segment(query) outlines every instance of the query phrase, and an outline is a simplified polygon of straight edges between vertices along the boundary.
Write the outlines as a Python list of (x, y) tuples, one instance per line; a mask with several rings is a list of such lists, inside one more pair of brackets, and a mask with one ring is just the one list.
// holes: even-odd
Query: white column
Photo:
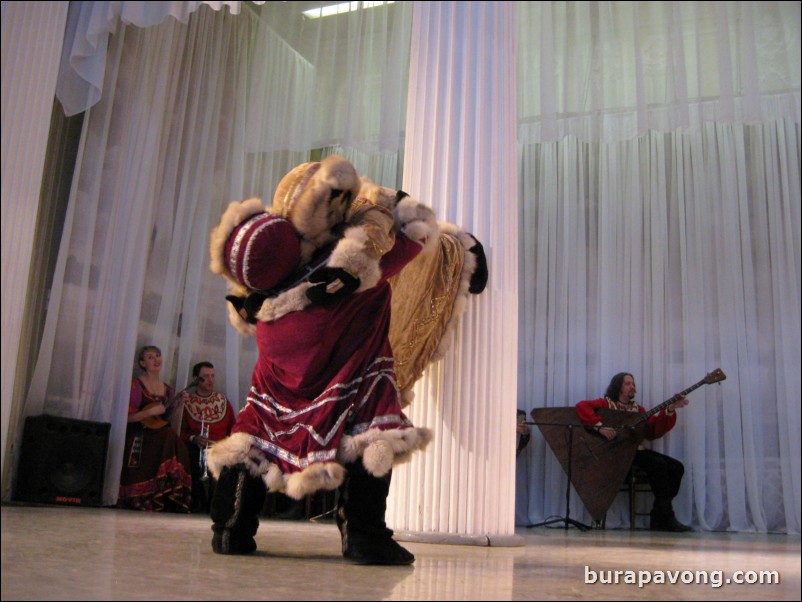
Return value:
[(10, 418), (16, 379), (16, 369), (33, 244), (45, 156), (69, 1), (59, 2), (4, 2), (2, 8), (2, 203), (0, 219), (2, 231), (2, 262), (1, 277), (2, 305), (0, 326), (2, 334), (2, 431), (2, 499), (8, 499), (6, 449), (9, 439)]
[(436, 437), (424, 453), (415, 454), (411, 462), (394, 470), (387, 520), (400, 539), (483, 545), (520, 545), (521, 538), (514, 536), (515, 460), (517, 387), (518, 181), (515, 31), (513, 2), (416, 2), (413, 18), (403, 188), (434, 208), (439, 218), (464, 227), (482, 242), (488, 255), (490, 278), (486, 292), (471, 298), (447, 357), (429, 368), (415, 389), (416, 397), (406, 412), (416, 425), (432, 428)]

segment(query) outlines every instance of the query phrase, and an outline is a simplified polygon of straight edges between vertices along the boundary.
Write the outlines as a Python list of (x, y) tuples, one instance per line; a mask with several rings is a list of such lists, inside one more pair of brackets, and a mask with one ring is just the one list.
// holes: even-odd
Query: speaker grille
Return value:
[(17, 485), (15, 489), (15, 499), (43, 503), (60, 503), (76, 505), (101, 505), (104, 474), (110, 424), (89, 422), (46, 415), (26, 418), (20, 462), (17, 473)]

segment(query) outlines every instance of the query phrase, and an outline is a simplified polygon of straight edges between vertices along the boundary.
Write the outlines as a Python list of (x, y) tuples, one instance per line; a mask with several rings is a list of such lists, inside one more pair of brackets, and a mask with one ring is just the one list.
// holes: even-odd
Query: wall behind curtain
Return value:
[[(695, 383), (716, 367), (723, 368), (728, 380), (693, 392), (673, 432), (652, 446), (683, 461), (687, 470), (675, 507), (680, 520), (708, 529), (800, 532), (799, 366), (800, 362), (800, 3), (706, 2), (519, 2), (519, 89), (521, 161), (521, 271), (519, 407), (572, 406), (580, 400), (601, 397), (613, 373), (632, 371), (639, 385), (639, 401), (648, 408)], [(532, 443), (518, 461), (517, 523), (528, 524), (565, 511), (565, 476), (535, 426)], [(628, 525), (622, 495), (608, 514), (607, 526)], [(573, 493), (572, 512), (589, 523), (580, 499)]]

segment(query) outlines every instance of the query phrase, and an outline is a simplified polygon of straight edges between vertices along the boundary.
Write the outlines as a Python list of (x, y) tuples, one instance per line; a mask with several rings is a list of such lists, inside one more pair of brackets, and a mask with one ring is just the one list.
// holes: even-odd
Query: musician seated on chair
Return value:
[(144, 373), (132, 379), (129, 401), (126, 437), (118, 500), (118, 507), (146, 511), (162, 511), (189, 512), (192, 482), (188, 452), (177, 431), (181, 414), (176, 404), (173, 387), (161, 380), (162, 357), (161, 350), (155, 346), (149, 345), (142, 348), (138, 356), (138, 366)]
[(225, 395), (215, 390), (215, 370), (213, 364), (207, 361), (203, 361), (194, 365), (192, 372), (194, 386), (191, 386), (182, 393), (180, 399), (183, 406), (183, 416), (180, 429), (181, 439), (186, 444), (190, 457), (193, 483), (192, 490), (192, 511), (208, 513), (210, 500), (213, 493), (214, 484), (206, 468), (205, 452), (210, 443), (217, 442), (229, 436), (236, 421), (236, 414), (234, 408)]
[[(673, 511), (672, 502), (679, 490), (684, 471), (684, 465), (677, 460), (640, 446), (632, 463), (646, 473), (655, 498), (651, 514), (650, 528), (654, 530), (679, 532), (693, 530), (677, 520)], [(634, 402), (637, 390), (634, 377), (628, 373), (619, 373), (613, 377), (603, 398), (581, 401), (576, 405), (578, 417), (585, 426), (595, 429), (600, 435), (608, 440), (612, 440), (619, 436), (620, 430), (605, 426), (596, 412), (597, 408), (646, 413), (645, 408)], [(682, 397), (658, 413), (649, 417), (644, 434), (646, 439), (653, 440), (661, 437), (673, 428), (677, 420), (676, 409), (686, 406), (689, 402), (686, 397)]]
[(526, 412), (519, 409), (517, 411), (517, 421), (516, 432), (517, 438), (516, 457), (520, 455), (520, 454), (530, 441), (531, 435), (530, 429), (526, 422)]

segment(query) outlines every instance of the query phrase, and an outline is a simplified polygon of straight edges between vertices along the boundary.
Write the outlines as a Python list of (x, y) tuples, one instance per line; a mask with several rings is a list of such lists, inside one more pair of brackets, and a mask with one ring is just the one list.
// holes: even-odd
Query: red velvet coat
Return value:
[(309, 307), (303, 311), (291, 312), (276, 320), (257, 323), (256, 337), (259, 353), (246, 406), (239, 414), (233, 433), (247, 433), (253, 437), (253, 445), (260, 450), (285, 473), (298, 472), (316, 462), (334, 461), (343, 435), (356, 435), (369, 430), (410, 429), (412, 425), (401, 410), (389, 337), (391, 288), (386, 279), (397, 273), (420, 252), (421, 246), (398, 233), (394, 247), (381, 258), (382, 278), (375, 287), (347, 297), (330, 306)]

